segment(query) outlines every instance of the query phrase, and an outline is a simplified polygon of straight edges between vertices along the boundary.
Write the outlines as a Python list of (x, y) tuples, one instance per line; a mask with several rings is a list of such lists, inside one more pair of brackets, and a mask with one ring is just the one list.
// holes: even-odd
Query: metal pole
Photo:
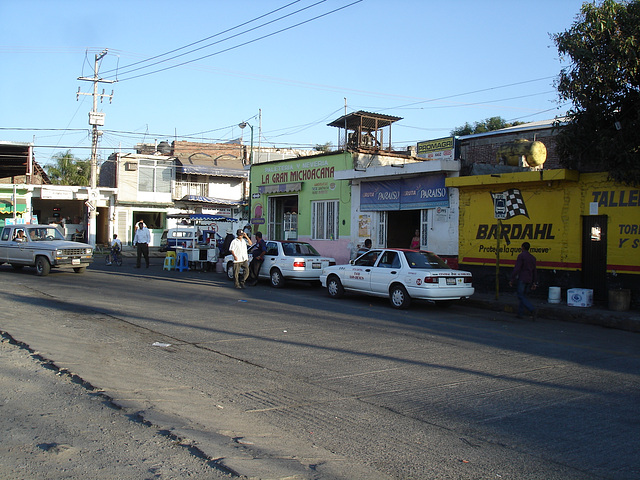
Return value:
[(499, 273), (500, 251), (500, 244), (501, 228), (502, 222), (501, 224), (501, 219), (497, 220), (496, 244), (496, 277), (495, 290), (496, 300), (499, 300)]

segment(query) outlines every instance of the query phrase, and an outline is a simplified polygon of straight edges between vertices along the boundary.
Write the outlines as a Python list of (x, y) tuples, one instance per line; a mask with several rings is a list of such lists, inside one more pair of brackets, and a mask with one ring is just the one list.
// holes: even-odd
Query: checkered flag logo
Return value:
[[(510, 189), (500, 193), (506, 196), (507, 219), (520, 215), (530, 218), (529, 217), (523, 198), (519, 189)], [(495, 196), (496, 194), (492, 193), (492, 197), (495, 201)]]

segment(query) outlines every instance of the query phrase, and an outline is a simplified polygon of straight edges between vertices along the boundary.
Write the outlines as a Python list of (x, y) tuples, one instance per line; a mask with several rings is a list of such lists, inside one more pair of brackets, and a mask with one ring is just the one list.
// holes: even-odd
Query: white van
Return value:
[(187, 225), (165, 230), (162, 235), (160, 243), (160, 252), (169, 251), (173, 251), (176, 247), (193, 248), (197, 247), (198, 237), (198, 231), (196, 226), (185, 226)]

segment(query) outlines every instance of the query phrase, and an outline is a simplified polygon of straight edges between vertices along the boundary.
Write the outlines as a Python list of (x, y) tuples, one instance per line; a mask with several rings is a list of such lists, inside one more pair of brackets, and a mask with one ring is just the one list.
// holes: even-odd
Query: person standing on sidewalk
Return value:
[[(238, 229), (236, 233), (237, 237), (232, 241), (229, 249), (234, 259), (233, 269), (235, 285), (236, 288), (245, 288), (245, 283), (249, 275), (249, 266), (247, 245), (251, 246), (252, 242), (250, 239), (242, 229)], [(240, 269), (243, 269), (242, 279), (240, 277)]]
[(516, 260), (516, 264), (511, 276), (509, 284), (511, 287), (517, 279), (517, 295), (519, 302), (517, 317), (521, 319), (523, 315), (527, 310), (535, 320), (536, 313), (535, 309), (527, 297), (528, 290), (535, 290), (537, 287), (537, 279), (536, 258), (529, 252), (530, 246), (529, 242), (524, 242), (521, 247), (521, 251)]
[(149, 268), (149, 244), (151, 239), (150, 232), (146, 226), (143, 221), (139, 221), (134, 237), (133, 244), (137, 249), (137, 258), (135, 268), (141, 268), (141, 258), (143, 255), (146, 263), (146, 268)]

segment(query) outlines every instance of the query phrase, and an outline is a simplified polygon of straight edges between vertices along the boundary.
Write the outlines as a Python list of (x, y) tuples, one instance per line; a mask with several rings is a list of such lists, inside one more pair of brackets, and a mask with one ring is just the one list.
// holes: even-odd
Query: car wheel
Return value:
[(344, 294), (344, 288), (339, 278), (335, 276), (330, 276), (327, 280), (327, 291), (329, 296), (335, 298), (341, 298)]
[(49, 261), (46, 257), (40, 256), (36, 258), (35, 268), (36, 266), (36, 272), (38, 276), (45, 276), (49, 274), (51, 266), (50, 265)]
[(227, 265), (226, 269), (226, 273), (228, 278), (228, 280), (232, 281), (234, 280), (233, 263), (234, 262), (228, 262)]
[(81, 274), (85, 272), (86, 271), (86, 267), (74, 267), (73, 269), (75, 273)]
[(281, 272), (278, 268), (275, 268), (271, 270), (270, 274), (270, 278), (271, 286), (275, 288), (281, 288), (283, 287), (285, 283), (285, 279), (283, 276)]
[(411, 302), (411, 299), (406, 290), (404, 286), (396, 284), (390, 288), (389, 295), (390, 302), (393, 307), (399, 309), (405, 309), (409, 307)]

